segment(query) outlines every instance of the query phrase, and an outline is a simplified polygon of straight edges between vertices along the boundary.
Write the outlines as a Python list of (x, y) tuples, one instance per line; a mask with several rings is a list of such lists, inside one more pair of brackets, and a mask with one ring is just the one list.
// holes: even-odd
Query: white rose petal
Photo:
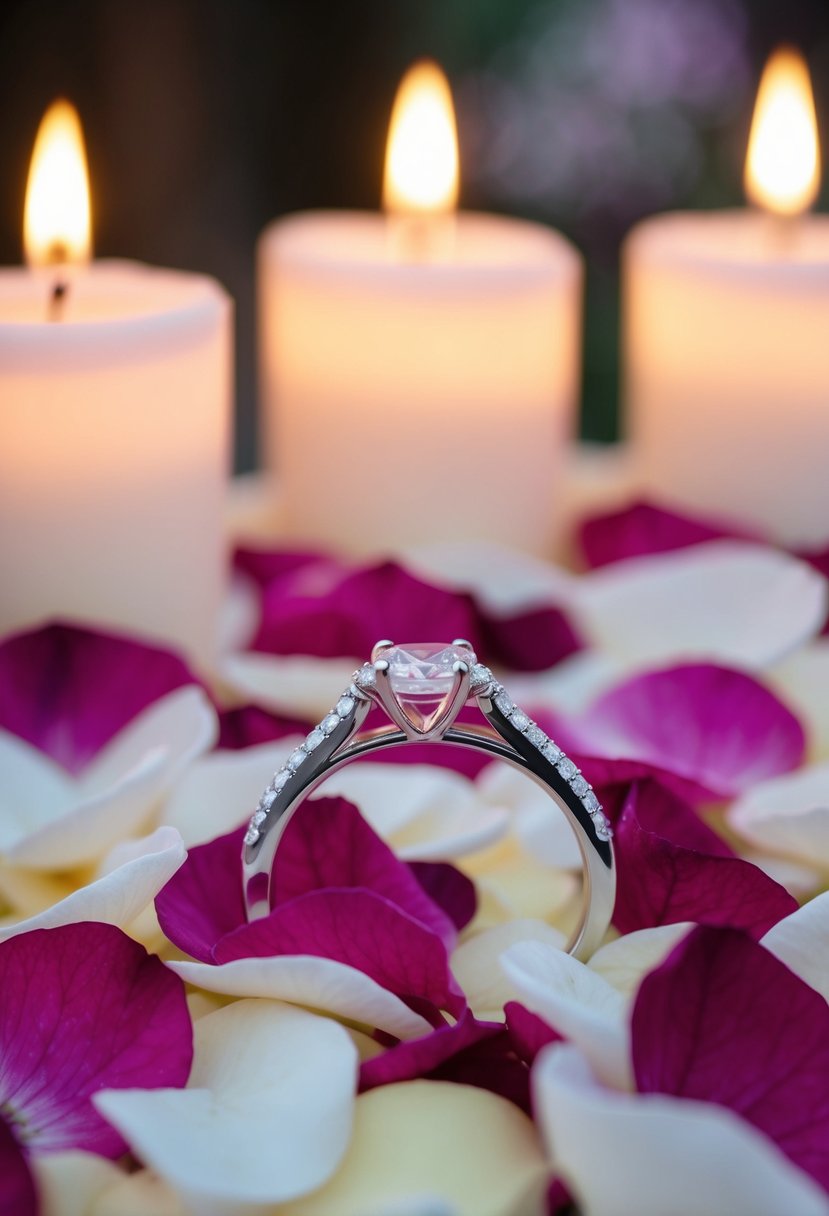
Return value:
[(766, 852), (776, 853), (824, 870), (829, 869), (829, 762), (805, 768), (758, 783), (731, 805), (727, 813), (728, 822), (741, 836)]
[(827, 1216), (829, 1202), (815, 1182), (785, 1158), (775, 1144), (730, 1110), (716, 1105), (655, 1094), (641, 1095), (623, 1094), (600, 1087), (585, 1060), (573, 1046), (554, 1044), (540, 1053), (532, 1072), (534, 1107), (555, 1165), (575, 1195), (583, 1216), (720, 1216)]
[(821, 638), (799, 649), (765, 674), (775, 690), (797, 715), (806, 729), (810, 760), (829, 760), (829, 697), (826, 692), (829, 687), (829, 639)]
[(631, 1088), (632, 1082), (626, 998), (599, 975), (578, 960), (542, 942), (525, 942), (509, 947), (501, 958), (501, 964), (519, 999), (529, 1010), (545, 1019), (553, 1028), (583, 1051), (597, 1075), (604, 1083), (623, 1089)]
[(0, 940), (35, 929), (48, 928), (84, 921), (98, 921), (126, 928), (147, 908), (185, 860), (186, 852), (179, 833), (172, 828), (162, 827), (142, 841), (132, 842), (129, 849), (119, 850), (124, 860), (98, 878), (36, 915), (13, 924), (0, 926)]
[(803, 980), (829, 1000), (829, 969), (826, 964), (829, 953), (829, 892), (825, 892), (811, 900), (772, 927), (761, 940), (761, 944), (776, 956)]
[(564, 935), (541, 920), (518, 920), (495, 926), (466, 940), (454, 951), (451, 961), (451, 969), (475, 1014), (480, 1018), (500, 1017), (507, 1002), (521, 997), (500, 965), (500, 958), (508, 948), (519, 942), (542, 942), (557, 950), (562, 950), (565, 945)]
[(827, 611), (827, 581), (806, 563), (771, 548), (722, 539), (681, 551), (636, 558), (598, 570), (584, 577), (579, 584), (577, 620), (595, 646), (624, 661), (630, 670), (697, 655), (753, 669), (762, 668), (778, 660), (819, 632)]
[(276, 957), (241, 959), (216, 966), (194, 962), (174, 961), (168, 965), (187, 982), (209, 991), (231, 996), (272, 998), (324, 1011), (369, 1027), (381, 1029), (401, 1039), (414, 1039), (429, 1033), (432, 1028), (426, 1020), (414, 1012), (398, 997), (355, 968), (331, 959), (300, 955), (286, 955)]
[(481, 541), (466, 541), (416, 546), (403, 551), (406, 567), (424, 580), (462, 591), (471, 591), (481, 605), (500, 615), (509, 616), (531, 609), (550, 605), (565, 606), (573, 597), (573, 589), (578, 580), (571, 573), (544, 560), (505, 546)]
[(195, 1026), (195, 1058), (187, 1089), (102, 1091), (94, 1096), (94, 1104), (130, 1143), (134, 1151), (198, 1212), (235, 1212), (234, 1205), (282, 1202), (320, 1187), (336, 1169), (349, 1143), (357, 1077), (357, 1053), (345, 1029), (333, 1021), (274, 1001), (240, 1001), (199, 1020)]
[(448, 1209), (459, 1216), (542, 1216), (542, 1196), (548, 1172), (532, 1121), (510, 1102), (487, 1091), (449, 1082), (418, 1080), (381, 1087), (357, 1098), (353, 1137), (343, 1164), (325, 1188), (285, 1207), (279, 1216), (389, 1216), (393, 1213), (422, 1216), (436, 1216)]
[(328, 659), (311, 656), (281, 656), (252, 652), (230, 655), (221, 662), (220, 675), (231, 690), (242, 698), (251, 700), (271, 711), (292, 717), (313, 720), (320, 718), (329, 710), (351, 681), (355, 668), (368, 656)]

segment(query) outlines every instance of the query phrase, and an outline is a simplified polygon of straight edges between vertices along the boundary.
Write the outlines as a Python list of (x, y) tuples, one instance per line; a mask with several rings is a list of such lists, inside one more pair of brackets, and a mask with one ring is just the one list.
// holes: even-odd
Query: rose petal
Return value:
[(454, 950), (451, 960), (452, 972), (463, 990), (469, 1004), (478, 1017), (500, 1018), (505, 1005), (516, 994), (511, 982), (500, 965), (500, 959), (507, 949), (519, 942), (542, 942), (557, 950), (562, 950), (566, 944), (563, 934), (540, 920), (518, 919), (488, 929), (469, 938)]
[(762, 780), (797, 767), (802, 761), (805, 748), (804, 731), (795, 716), (759, 681), (741, 672), (710, 664), (680, 665), (638, 675), (603, 695), (576, 724), (585, 752), (643, 760), (674, 772), (713, 797), (729, 797)]
[(163, 1177), (195, 1210), (220, 1210), (219, 1204), (278, 1203), (320, 1187), (335, 1170), (349, 1142), (357, 1066), (356, 1052), (345, 1029), (332, 1021), (285, 1005), (261, 1001), (240, 1001), (199, 1020), (195, 1029), (195, 1058), (190, 1086), (184, 1090), (105, 1092), (96, 1096), (96, 1106), (119, 1130), (142, 1160)]
[[(123, 1171), (110, 1161), (92, 1153), (74, 1152), (40, 1154), (32, 1160), (40, 1201), (40, 1216), (88, 1216), (93, 1211), (98, 1215), (97, 1200), (114, 1186), (119, 1185), (125, 1178)], [(153, 1216), (163, 1216), (157, 1209), (153, 1209)]]
[(506, 1027), (510, 1040), (519, 1056), (529, 1065), (533, 1063), (540, 1051), (551, 1043), (562, 1041), (561, 1036), (540, 1017), (528, 1010), (517, 1001), (510, 1001), (505, 1005)]
[(280, 956), (282, 957), (242, 959), (219, 966), (200, 963), (172, 962), (168, 965), (184, 980), (208, 991), (230, 996), (272, 998), (330, 1013), (353, 1022), (383, 1031), (399, 1039), (417, 1038), (431, 1031), (430, 1022), (412, 1010), (400, 999), (356, 968), (325, 958), (306, 956)]
[(572, 1046), (554, 1045), (541, 1054), (533, 1070), (534, 1100), (538, 1118), (556, 1165), (576, 1197), (581, 1210), (593, 1216), (666, 1216), (733, 1216), (737, 1213), (767, 1216), (795, 1213), (799, 1216), (827, 1216), (827, 1201), (812, 1180), (791, 1164), (771, 1142), (726, 1108), (660, 1095), (617, 1094), (598, 1085), (586, 1062)]
[(29, 742), (76, 774), (117, 734), (146, 707), (180, 686), (197, 682), (181, 658), (165, 650), (126, 637), (69, 624), (56, 623), (8, 638), (0, 644), (0, 726)]
[(49, 928), (84, 921), (97, 921), (125, 929), (142, 913), (182, 864), (187, 854), (177, 830), (164, 827), (140, 842), (140, 849), (133, 849), (134, 854), (105, 874), (36, 915), (17, 923), (0, 927), (0, 938), (6, 938), (40, 928)]
[(764, 948), (736, 930), (697, 928), (677, 946), (666, 962), (643, 980), (633, 1009), (631, 1023), (632, 1056), (638, 1089), (712, 1102), (729, 1107), (769, 1136), (792, 1161), (826, 1187), (829, 1183), (829, 1009), (825, 1000)]
[(819, 632), (827, 612), (827, 581), (804, 563), (772, 549), (730, 541), (715, 541), (679, 552), (635, 559), (600, 570), (584, 578), (578, 588), (576, 618), (594, 644), (625, 662), (630, 670), (695, 655), (752, 670), (775, 661)]
[[(99, 1196), (89, 1216), (149, 1216), (189, 1216), (186, 1210), (174, 1191), (156, 1175), (147, 1169), (141, 1169), (125, 1176)], [(59, 1209), (47, 1216), (64, 1216)], [(78, 1216), (87, 1216), (85, 1211)]]
[(665, 924), (690, 921), (741, 928), (758, 937), (798, 906), (792, 896), (757, 867), (739, 858), (717, 857), (679, 846), (659, 835), (642, 829), (637, 818), (638, 788), (634, 786), (624, 810), (615, 827), (618, 865), (617, 894), (613, 917), (614, 925), (623, 933)]
[(772, 927), (761, 940), (761, 944), (779, 959), (792, 971), (829, 1001), (829, 971), (826, 966), (827, 952), (829, 948), (829, 892), (824, 892), (811, 900)]
[(254, 746), (240, 752), (215, 751), (201, 758), (191, 765), (174, 786), (160, 813), (162, 821), (178, 829), (188, 847), (207, 842), (236, 828), (247, 821), (271, 775), (280, 768), (299, 741), (295, 738), (284, 743)]
[[(381, 1087), (357, 1098), (352, 1140), (342, 1166), (327, 1185), (298, 1203), (290, 1204), (280, 1216), (328, 1216), (332, 1213), (358, 1213), (362, 1216), (386, 1216), (391, 1213), (434, 1213), (433, 1197), (446, 1202), (457, 1216), (481, 1216), (482, 1212), (510, 1216), (538, 1212), (548, 1173), (531, 1120), (507, 1100), (468, 1086), (439, 1081), (417, 1080)], [(416, 1196), (429, 1196), (429, 1207), (410, 1206)]]
[(203, 962), (211, 962), (213, 948), (218, 940), (246, 922), (241, 875), (241, 860), (243, 828), (190, 849), (187, 859), (156, 897), (155, 906), (160, 926), (168, 939), (185, 952)]
[(565, 817), (546, 792), (522, 774), (500, 764), (490, 764), (476, 781), (479, 796), (498, 807), (508, 807), (513, 811), (515, 831), (525, 851), (543, 864), (562, 869), (581, 869), (582, 861), (577, 840)]
[(223, 683), (240, 698), (250, 699), (263, 708), (278, 715), (290, 715), (309, 721), (317, 720), (327, 713), (352, 679), (355, 663), (354, 658), (320, 658), (303, 655), (268, 655), (256, 652), (228, 655), (219, 665), (219, 673)]
[(744, 838), (767, 852), (777, 853), (824, 870), (829, 869), (829, 762), (804, 768), (792, 774), (771, 779), (754, 787), (729, 807), (727, 818), (731, 827)]
[(260, 586), (264, 587), (276, 580), (290, 581), (297, 574), (310, 568), (336, 566), (335, 562), (324, 553), (308, 550), (266, 549), (244, 544), (236, 547), (233, 554), (233, 567), (243, 573)]
[(448, 863), (423, 861), (409, 863), (409, 867), (419, 884), (433, 902), (443, 910), (459, 932), (474, 918), (477, 908), (477, 896), (474, 883), (457, 868)]
[(449, 945), (453, 945), (456, 937), (455, 926), (443, 911), (428, 896), (410, 870), (375, 833), (354, 805), (341, 798), (325, 797), (305, 803), (291, 819), (282, 834), (274, 863), (273, 882), (276, 904), (283, 904), (309, 892), (324, 888), (363, 888), (384, 897), (434, 932)]
[(307, 955), (327, 958), (355, 967), (404, 1000), (423, 1001), (458, 1014), (464, 1003), (450, 975), (445, 947), (437, 935), (388, 900), (370, 891), (357, 889), (325, 889), (305, 894), (275, 908), (268, 916), (243, 926), (221, 939), (213, 949), (216, 963), (226, 963), (242, 958), (287, 955)]
[(271, 713), (257, 705), (249, 704), (223, 710), (219, 715), (220, 732), (217, 744), (218, 748), (230, 751), (268, 743), (291, 736), (305, 737), (311, 724), (305, 720)]
[(39, 1216), (39, 1203), (34, 1180), (25, 1157), (7, 1122), (0, 1117), (0, 1216)]
[(588, 966), (625, 996), (634, 996), (643, 977), (660, 965), (693, 927), (691, 923), (679, 922), (631, 932), (602, 946), (589, 960)]
[(29, 834), (71, 808), (75, 799), (75, 785), (54, 762), (26, 742), (11, 733), (0, 731), (0, 770), (3, 774), (3, 780), (0, 784), (0, 847), (5, 852)]
[(0, 944), (0, 1016), (1, 1100), (4, 1110), (25, 1123), (28, 1145), (40, 1152), (74, 1148), (114, 1157), (125, 1151), (122, 1139), (96, 1113), (90, 1103), (91, 1094), (104, 1087), (184, 1085), (192, 1059), (192, 1034), (182, 981), (117, 928), (109, 925), (82, 923), (23, 934)]
[[(487, 613), (502, 616), (517, 616), (529, 609), (556, 603), (568, 606), (577, 580), (569, 571), (527, 553), (490, 542), (465, 540), (433, 543), (408, 549), (405, 554), (406, 565), (422, 578), (459, 590), (470, 590)], [(444, 631), (438, 636), (450, 636)]]
[(674, 551), (717, 539), (732, 538), (749, 540), (762, 538), (752, 536), (745, 530), (729, 523), (705, 520), (676, 512), (641, 499), (622, 509), (590, 517), (581, 524), (578, 534), (579, 546), (588, 566), (595, 568), (631, 558)]
[(829, 682), (829, 639), (819, 639), (800, 648), (766, 673), (768, 680), (786, 703), (790, 704), (805, 726), (808, 741), (809, 757), (814, 761), (829, 759), (829, 700), (826, 696), (826, 689)]
[(630, 1088), (631, 1068), (629, 1056), (629, 1038), (625, 999), (600, 976), (572, 957), (541, 942), (523, 942), (510, 947), (501, 958), (501, 964), (521, 1001), (530, 1011), (542, 1017), (556, 1032), (576, 1045), (584, 1052), (595, 1072), (604, 1082), (618, 1088)]

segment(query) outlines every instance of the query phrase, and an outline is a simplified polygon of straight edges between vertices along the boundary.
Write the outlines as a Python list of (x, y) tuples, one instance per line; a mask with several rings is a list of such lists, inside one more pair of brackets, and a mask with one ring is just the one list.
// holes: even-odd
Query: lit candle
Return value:
[(431, 540), (485, 538), (542, 552), (549, 547), (562, 455), (572, 427), (578, 380), (581, 268), (577, 252), (559, 235), (543, 226), (474, 213), (455, 213), (458, 183), (455, 125), (448, 84), (434, 64), (418, 64), (402, 84), (391, 123), (384, 191), (386, 214), (313, 212), (283, 219), (265, 230), (259, 248), (260, 330), (266, 457), (278, 474), (288, 532), (298, 541), (322, 543), (353, 552), (378, 551)]
[(90, 262), (90, 212), (82, 134), (75, 110), (63, 101), (49, 111), (38, 135), (26, 199), (25, 246), (30, 268), (3, 268), (0, 278), (0, 631), (17, 628), (51, 616), (74, 617), (167, 639), (206, 663), (212, 654), (223, 575), (222, 511), (229, 449), (231, 346), (231, 303), (217, 283), (204, 277), (117, 261)]
[(818, 193), (820, 168), (814, 107), (807, 67), (796, 52), (781, 49), (770, 61), (761, 83), (751, 132), (746, 170), (747, 191), (759, 210), (669, 215), (642, 222), (628, 239), (625, 252), (626, 395), (631, 436), (645, 488), (665, 501), (731, 516), (772, 530), (782, 541), (812, 543), (829, 537), (829, 360), (825, 354), (829, 325), (829, 217), (804, 214)]

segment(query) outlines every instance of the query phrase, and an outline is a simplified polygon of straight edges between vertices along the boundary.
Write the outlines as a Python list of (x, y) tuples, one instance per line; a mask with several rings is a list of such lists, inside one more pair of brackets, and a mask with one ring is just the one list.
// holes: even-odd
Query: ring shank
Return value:
[[(583, 896), (581, 917), (566, 949), (577, 958), (588, 958), (600, 945), (613, 911), (616, 885), (612, 845), (609, 841), (597, 837), (590, 819), (575, 796), (568, 796), (567, 788), (557, 788), (550, 776), (550, 766), (522, 755), (491, 728), (455, 724), (444, 734), (442, 742), (471, 749), (503, 761), (533, 779), (556, 804), (567, 820), (577, 840), (583, 863)], [(306, 779), (298, 782), (292, 798), (285, 802), (258, 848), (246, 851), (243, 866), (244, 897), (249, 921), (267, 915), (271, 907), (271, 887), (274, 859), (280, 838), (294, 813), (331, 774), (351, 763), (382, 750), (413, 743), (397, 726), (385, 726), (358, 736), (307, 774)]]

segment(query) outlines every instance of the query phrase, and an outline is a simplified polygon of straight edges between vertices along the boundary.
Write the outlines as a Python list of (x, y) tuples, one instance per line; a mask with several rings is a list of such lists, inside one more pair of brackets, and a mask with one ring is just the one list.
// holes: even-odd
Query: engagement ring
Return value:
[[(275, 854), (283, 830), (298, 806), (331, 774), (348, 763), (388, 747), (435, 741), (470, 748), (506, 762), (531, 777), (554, 800), (575, 834), (583, 861), (583, 905), (580, 921), (566, 949), (576, 957), (587, 958), (600, 946), (613, 912), (616, 881), (610, 826), (591, 786), (573, 763), (513, 700), (488, 668), (477, 661), (472, 645), (458, 638), (451, 645), (427, 643), (398, 645), (386, 640), (376, 643), (370, 660), (354, 673), (353, 681), (330, 711), (290, 756), (265, 790), (246, 832), (242, 859), (246, 910), (249, 921), (268, 914), (271, 906), (270, 885)], [(488, 726), (455, 722), (461, 707), (475, 701)], [(373, 705), (381, 707), (390, 723), (360, 734), (360, 729)]]

